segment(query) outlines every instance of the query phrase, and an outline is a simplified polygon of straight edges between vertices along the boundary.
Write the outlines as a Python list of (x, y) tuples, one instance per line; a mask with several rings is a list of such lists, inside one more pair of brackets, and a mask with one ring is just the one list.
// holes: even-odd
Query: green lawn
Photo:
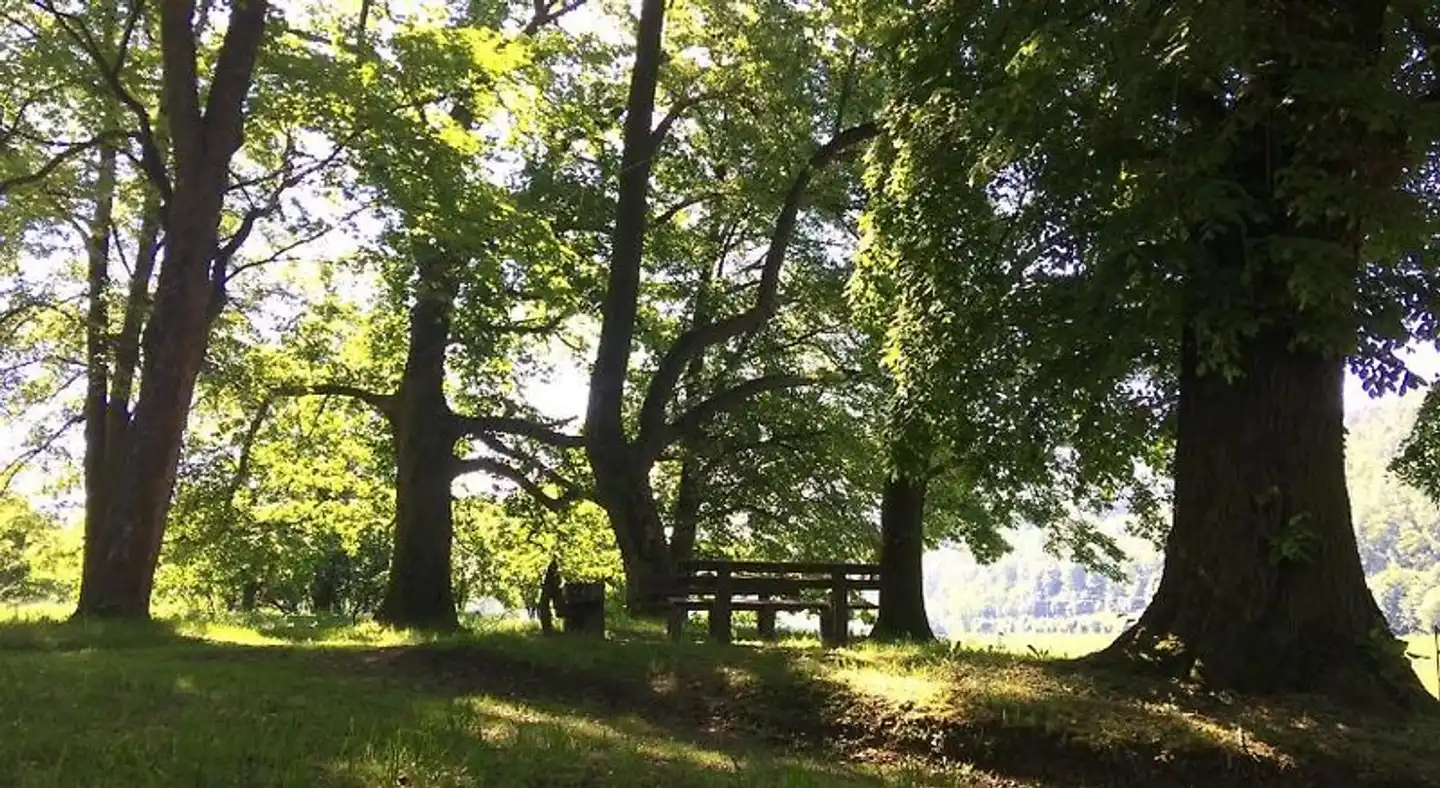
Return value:
[[(1021, 633), (1000, 636), (966, 635), (958, 638), (958, 644), (964, 648), (984, 650), (993, 649), (1017, 654), (1059, 658), (1078, 657), (1101, 650), (1113, 640), (1114, 635), (1104, 634)], [(1431, 693), (1440, 697), (1440, 685), (1437, 681), (1436, 667), (1436, 648), (1434, 636), (1427, 634), (1413, 634), (1406, 638), (1412, 665), (1422, 682)]]
[(770, 646), (671, 644), (651, 627), (627, 625), (604, 642), (545, 637), (512, 625), (487, 624), (463, 636), (427, 641), (374, 628), (302, 619), (260, 618), (227, 624), (184, 622), (146, 627), (15, 621), (0, 625), (0, 773), (6, 786), (389, 786), (533, 786), (894, 786), (1249, 785), (1440, 785), (1440, 726), (1434, 718), (1356, 722), (1299, 699), (1257, 705), (1188, 696), (1181, 690), (1087, 673), (1066, 662), (999, 651), (863, 645), (832, 651), (801, 637)]

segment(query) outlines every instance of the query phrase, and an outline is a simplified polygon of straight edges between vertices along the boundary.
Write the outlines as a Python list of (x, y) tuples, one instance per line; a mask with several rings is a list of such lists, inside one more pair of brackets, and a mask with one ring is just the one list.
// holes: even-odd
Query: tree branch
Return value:
[(650, 149), (652, 153), (660, 148), (675, 123), (687, 112), (704, 102), (724, 95), (725, 91), (703, 91), (694, 95), (676, 101), (657, 125), (651, 133)]
[(4, 196), (14, 189), (42, 180), (73, 157), (89, 150), (107, 141), (124, 137), (124, 133), (114, 132), (104, 132), (88, 140), (65, 144), (59, 152), (43, 165), (32, 172), (0, 180), (0, 196)]
[(275, 402), (283, 398), (316, 395), (344, 396), (362, 401), (371, 406), (388, 419), (392, 417), (394, 396), (375, 393), (348, 384), (326, 384), (296, 385), (276, 387), (262, 401), (254, 414), (242, 440), (241, 450), (235, 473), (225, 499), (231, 503), (248, 474), (254, 440)]
[(534, 14), (527, 24), (523, 27), (521, 33), (526, 36), (532, 36), (538, 33), (545, 26), (578, 9), (584, 5), (587, 0), (573, 0), (558, 7), (552, 7), (548, 0), (534, 0)]
[(72, 428), (84, 420), (84, 414), (73, 414), (65, 419), (59, 426), (39, 440), (27, 450), (10, 461), (0, 473), (4, 481), (0, 483), (0, 495), (7, 494), (15, 476), (33, 459), (48, 450), (58, 440)]
[(647, 441), (642, 438), (641, 447), (642, 456), (656, 457), (668, 447), (684, 437), (697, 431), (710, 419), (719, 414), (734, 410), (760, 394), (812, 385), (821, 382), (816, 379), (796, 375), (774, 374), (749, 380), (718, 392), (692, 406)]
[(485, 434), (499, 433), (528, 438), (547, 445), (559, 448), (577, 448), (583, 446), (583, 437), (562, 433), (553, 429), (551, 425), (538, 421), (518, 417), (500, 416), (490, 416), (480, 417), (455, 414), (452, 418), (458, 436), (482, 438)]
[[(203, 152), (212, 164), (218, 163), (225, 167), (243, 139), (244, 101), (249, 91), (255, 64), (263, 36), (268, 0), (246, 0), (231, 6), (227, 29), (216, 61), (203, 115)], [(175, 60), (187, 69), (182, 76), (190, 81), (187, 101), (192, 99), (195, 82), (194, 38), (187, 19), (185, 43), (189, 49), (187, 61)], [(193, 0), (167, 0), (163, 7), (178, 6), (193, 6)], [(171, 62), (167, 59), (167, 72)]]
[(474, 472), (484, 472), (510, 480), (546, 508), (556, 512), (563, 512), (572, 502), (566, 495), (552, 496), (518, 469), (496, 459), (485, 457), (476, 457), (457, 460), (454, 466), (457, 475)]
[(650, 223), (654, 226), (661, 226), (668, 223), (686, 209), (709, 201), (724, 196), (724, 192), (718, 191), (708, 191), (681, 200), (656, 216)]
[(168, 203), (171, 192), (171, 184), (153, 130), (149, 113), (144, 106), (124, 85), (120, 78), (120, 57), (115, 65), (108, 63), (98, 44), (88, 30), (79, 16), (59, 10), (48, 0), (32, 0), (35, 5), (53, 16), (63, 32), (85, 53), (104, 80), (108, 88), (135, 117), (138, 125), (142, 169)]
[(566, 495), (576, 499), (584, 496), (580, 486), (543, 462), (537, 457), (510, 446), (492, 435), (482, 434), (475, 436), (490, 449), (521, 464), (533, 468), (548, 481), (566, 491)]
[(759, 290), (754, 304), (747, 310), (729, 318), (694, 327), (680, 336), (662, 358), (650, 383), (641, 409), (639, 442), (643, 445), (666, 441), (665, 411), (680, 378), (690, 361), (712, 347), (761, 326), (769, 320), (777, 306), (780, 272), (797, 223), (799, 210), (807, 189), (816, 172), (828, 166), (847, 150), (876, 136), (880, 128), (872, 122), (852, 127), (838, 134), (814, 153), (792, 182), (773, 228), (761, 275)]

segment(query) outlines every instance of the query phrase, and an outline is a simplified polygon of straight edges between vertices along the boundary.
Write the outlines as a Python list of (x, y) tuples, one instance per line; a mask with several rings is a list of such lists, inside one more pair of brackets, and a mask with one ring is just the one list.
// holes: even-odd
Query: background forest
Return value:
[[(288, 612), (371, 613), (380, 598), (386, 567), (389, 493), (373, 447), (354, 439), (345, 444), (347, 461), (330, 488), (324, 480), (336, 465), (283, 453), (287, 477), (305, 481), (275, 492), (286, 504), (265, 511), (293, 519), (291, 526), (274, 519), (247, 539), (225, 540), (225, 552), (176, 548), (159, 589), (163, 605), (215, 612), (244, 606)], [(1126, 554), (1120, 579), (1047, 553), (1043, 532), (1029, 527), (1009, 535), (1010, 551), (991, 563), (981, 564), (961, 545), (941, 544), (925, 556), (925, 603), (937, 635), (1020, 633), (1116, 633), (1145, 609), (1159, 581), (1162, 557), (1152, 543), (1124, 535), (1117, 519), (1108, 523)], [(1413, 425), (1418, 398), (1364, 402), (1350, 414), (1349, 473), (1360, 552), (1370, 587), (1395, 633), (1426, 631), (1440, 616), (1440, 513), (1431, 500), (1387, 469)], [(556, 554), (576, 576), (614, 579), (620, 565), (603, 518), (588, 507), (564, 519), (544, 520), (540, 512), (507, 510), (504, 501), (477, 491), (457, 505), (455, 584), (461, 605), (478, 610), (487, 599), (513, 610), (532, 600), (547, 562)], [(78, 588), (79, 530), (56, 513), (12, 497), (4, 510), (3, 599), (9, 603), (70, 601)], [(854, 552), (826, 551), (823, 544), (807, 545), (805, 555), (867, 560), (871, 547), (858, 537)], [(204, 530), (179, 529), (196, 545), (207, 543)], [(258, 567), (259, 581), (242, 581), (241, 568)], [(319, 412), (306, 435), (317, 435), (327, 421)], [(350, 414), (332, 414), (331, 429), (342, 430)], [(246, 601), (244, 582), (252, 582), (254, 597)], [(786, 551), (756, 552), (751, 555), (786, 556)]]

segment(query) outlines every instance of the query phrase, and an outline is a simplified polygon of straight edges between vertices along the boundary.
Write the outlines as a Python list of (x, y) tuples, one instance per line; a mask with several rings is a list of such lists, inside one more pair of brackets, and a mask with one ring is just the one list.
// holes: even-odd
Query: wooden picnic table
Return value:
[(709, 611), (709, 639), (723, 643), (730, 643), (732, 634), (732, 612), (737, 610), (757, 612), (761, 638), (774, 639), (776, 612), (816, 611), (821, 615), (821, 637), (827, 645), (843, 645), (847, 642), (850, 611), (858, 609), (874, 609), (877, 605), (862, 599), (851, 599), (851, 592), (878, 590), (880, 586), (880, 567), (875, 564), (853, 563), (764, 561), (735, 561), (724, 559), (696, 559), (680, 562), (675, 585), (665, 597), (671, 609), (666, 628), (672, 639), (680, 640), (689, 612), (697, 610)]

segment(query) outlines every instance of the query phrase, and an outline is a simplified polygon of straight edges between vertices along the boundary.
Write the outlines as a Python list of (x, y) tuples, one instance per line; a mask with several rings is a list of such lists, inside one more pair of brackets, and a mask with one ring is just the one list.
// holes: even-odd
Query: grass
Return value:
[(1431, 716), (1402, 721), (1356, 720), (1305, 698), (1246, 704), (1084, 671), (1030, 651), (1060, 654), (1066, 642), (1012, 643), (969, 648), (860, 645), (831, 651), (806, 638), (731, 647), (668, 643), (656, 626), (625, 623), (605, 641), (545, 638), (514, 622), (484, 622), (461, 636), (429, 638), (337, 621), (263, 616), (219, 621), (176, 619), (147, 626), (67, 624), (33, 618), (0, 624), (0, 774), (13, 786), (394, 786), (554, 786), (959, 786), (1440, 784), (1440, 723)]

